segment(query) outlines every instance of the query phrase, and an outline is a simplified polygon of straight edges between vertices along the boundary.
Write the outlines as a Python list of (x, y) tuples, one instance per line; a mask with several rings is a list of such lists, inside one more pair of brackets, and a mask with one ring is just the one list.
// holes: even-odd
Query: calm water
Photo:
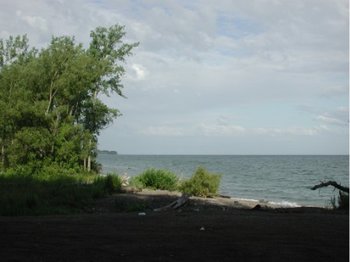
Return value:
[(139, 174), (144, 170), (151, 167), (171, 170), (177, 174), (180, 178), (189, 178), (198, 166), (202, 166), (213, 172), (222, 174), (220, 193), (234, 197), (261, 200), (282, 203), (288, 206), (298, 205), (317, 206), (325, 206), (329, 205), (331, 197), (338, 193), (331, 188), (324, 188), (320, 190), (313, 191), (308, 188), (324, 180), (334, 180), (343, 185), (349, 185), (349, 156), (247, 156), (229, 155), (225, 156), (169, 155), (115, 155), (100, 153), (97, 160), (103, 165), (103, 172), (115, 172), (121, 175), (125, 174), (132, 176)]

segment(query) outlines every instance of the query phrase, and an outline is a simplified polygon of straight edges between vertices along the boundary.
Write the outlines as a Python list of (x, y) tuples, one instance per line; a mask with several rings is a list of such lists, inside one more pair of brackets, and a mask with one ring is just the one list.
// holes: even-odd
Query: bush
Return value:
[(152, 169), (148, 169), (138, 176), (132, 178), (131, 182), (131, 186), (132, 185), (138, 188), (147, 188), (156, 189), (167, 190), (172, 191), (177, 189), (178, 181), (178, 179), (176, 175), (168, 170), (156, 169), (150, 168)]
[(104, 187), (106, 192), (110, 194), (114, 192), (120, 192), (121, 188), (121, 181), (120, 177), (114, 174), (108, 174), (104, 179)]
[(198, 167), (193, 176), (188, 180), (184, 181), (180, 187), (181, 192), (195, 196), (206, 197), (211, 197), (217, 195), (220, 183), (221, 177), (221, 175), (210, 173), (205, 169), (201, 167)]

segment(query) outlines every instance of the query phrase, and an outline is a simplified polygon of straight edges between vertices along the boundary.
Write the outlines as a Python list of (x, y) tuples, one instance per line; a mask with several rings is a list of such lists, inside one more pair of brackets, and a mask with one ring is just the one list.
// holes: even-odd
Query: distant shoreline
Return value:
[(102, 153), (100, 154), (105, 154), (118, 155), (118, 152), (113, 150), (97, 150), (97, 153), (99, 154)]

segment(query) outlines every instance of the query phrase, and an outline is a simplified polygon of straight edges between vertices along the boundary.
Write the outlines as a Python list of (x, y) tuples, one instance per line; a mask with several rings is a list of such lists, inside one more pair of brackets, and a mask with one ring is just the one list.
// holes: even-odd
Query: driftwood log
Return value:
[(311, 190), (315, 190), (319, 188), (330, 186), (332, 186), (337, 189), (343, 192), (348, 193), (349, 193), (349, 187), (346, 187), (342, 186), (336, 182), (334, 181), (328, 181), (326, 182), (322, 182), (319, 184), (312, 187), (311, 186)]
[(177, 209), (181, 207), (187, 203), (189, 199), (189, 195), (185, 194), (184, 193), (181, 197), (176, 200), (172, 202), (168, 205), (158, 208), (154, 209), (154, 211), (163, 211), (171, 209)]

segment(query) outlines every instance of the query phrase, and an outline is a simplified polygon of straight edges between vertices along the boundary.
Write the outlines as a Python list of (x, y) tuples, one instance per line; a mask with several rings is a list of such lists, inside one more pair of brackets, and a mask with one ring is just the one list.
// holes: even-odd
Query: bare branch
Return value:
[(329, 181), (325, 182), (321, 182), (321, 183), (310, 188), (311, 190), (315, 190), (319, 188), (330, 186), (332, 186), (337, 189), (344, 192), (349, 193), (349, 188), (347, 187), (342, 186), (337, 183), (338, 182), (332, 181)]

